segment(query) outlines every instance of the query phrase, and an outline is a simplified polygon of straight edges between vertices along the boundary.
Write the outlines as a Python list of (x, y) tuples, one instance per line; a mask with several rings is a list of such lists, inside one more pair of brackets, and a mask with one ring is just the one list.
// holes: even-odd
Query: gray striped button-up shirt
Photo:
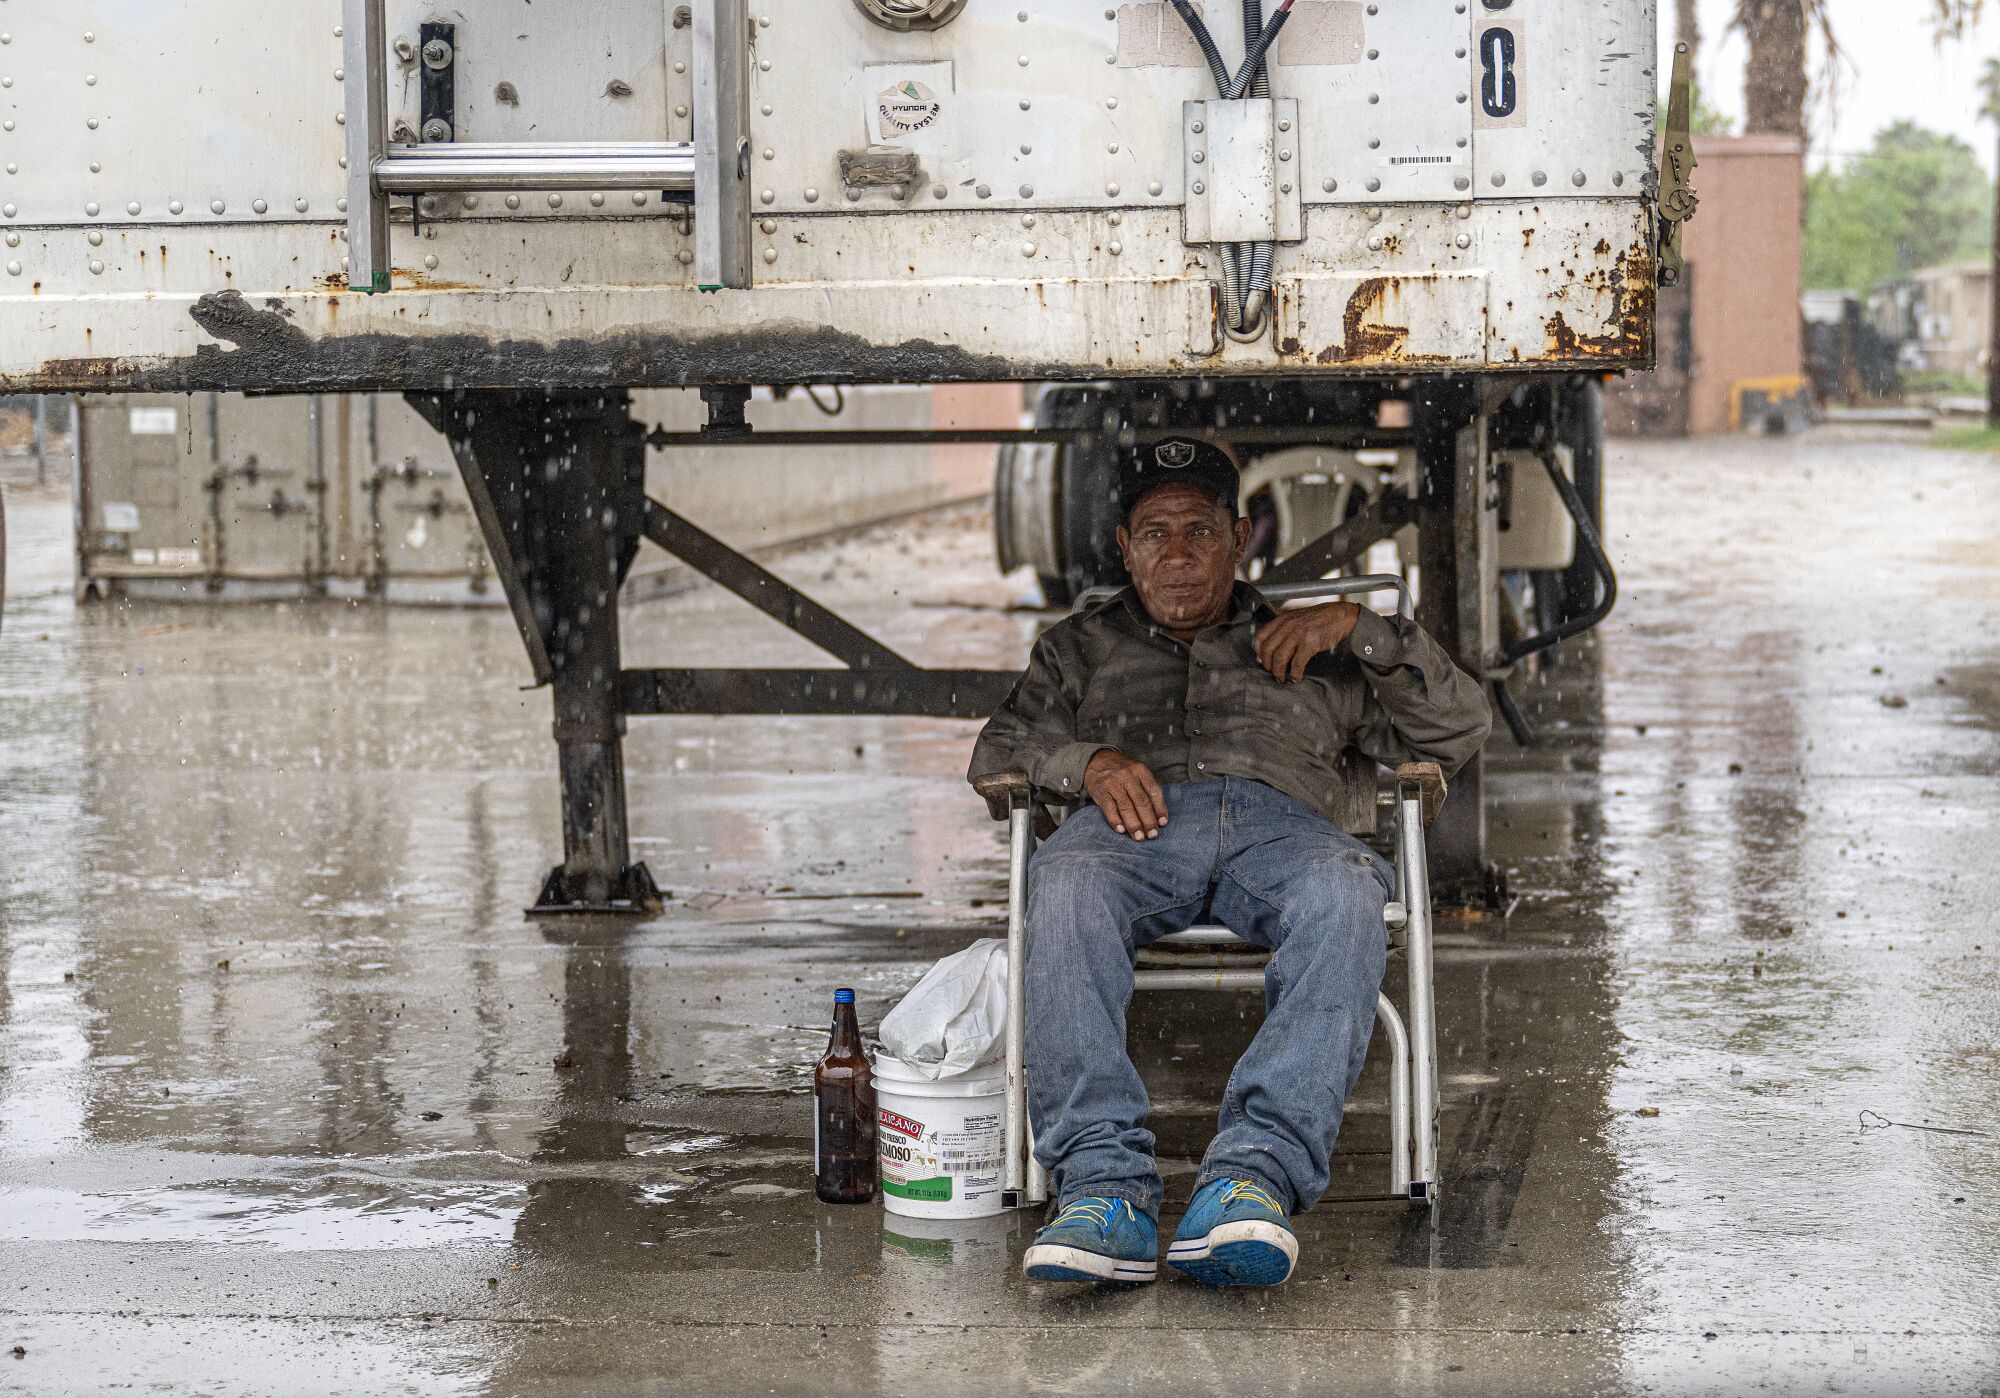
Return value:
[(1229, 618), (1182, 643), (1152, 621), (1133, 590), (1055, 624), (1038, 639), (1026, 672), (980, 733), (967, 776), (1024, 770), (1044, 800), (1083, 801), (1085, 766), (1096, 752), (1109, 747), (1145, 764), (1163, 785), (1233, 776), (1263, 782), (1313, 807), (1349, 832), (1366, 833), (1374, 828), (1376, 765), (1435, 760), (1450, 775), (1481, 747), (1493, 722), (1483, 687), (1413, 622), (1363, 610), (1347, 642), (1309, 662), (1304, 680), (1283, 684), (1262, 668), (1254, 653), (1255, 630), (1278, 614), (1252, 586), (1238, 582)]

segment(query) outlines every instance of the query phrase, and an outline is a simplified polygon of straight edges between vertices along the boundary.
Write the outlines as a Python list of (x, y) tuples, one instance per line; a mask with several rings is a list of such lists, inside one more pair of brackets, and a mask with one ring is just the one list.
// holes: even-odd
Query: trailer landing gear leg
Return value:
[[(1491, 482), (1485, 419), (1473, 384), (1447, 379), (1420, 389), (1413, 414), (1420, 485), (1418, 505), (1421, 625), (1470, 675), (1483, 676), (1498, 643), (1496, 491)], [(1475, 754), (1456, 776), (1426, 841), (1433, 896), (1438, 905), (1497, 912), (1507, 906), (1504, 872), (1485, 858), (1484, 754)]]
[(625, 723), (621, 697), (617, 596), (643, 527), (644, 428), (630, 419), (625, 393), (475, 393), (411, 400), (449, 438), (538, 682), (551, 685), (561, 785), (564, 860), (549, 873), (530, 913), (639, 915), (659, 910), (662, 899), (647, 867), (630, 859), (622, 746)]

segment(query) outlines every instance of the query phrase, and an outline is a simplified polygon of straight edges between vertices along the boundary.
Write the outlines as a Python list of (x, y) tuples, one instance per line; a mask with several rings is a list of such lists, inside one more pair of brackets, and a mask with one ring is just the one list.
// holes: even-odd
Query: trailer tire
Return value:
[[(1118, 456), (1114, 440), (1108, 438), (1050, 446), (1039, 444), (1003, 447), (997, 455), (994, 500), (996, 545), (1002, 570), (1032, 566), (1048, 606), (1065, 607), (1090, 587), (1123, 585), (1130, 580), (1116, 545)], [(1116, 429), (1124, 419), (1121, 401), (1114, 393), (1092, 386), (1065, 385), (1044, 390), (1035, 407), (1037, 427)]]

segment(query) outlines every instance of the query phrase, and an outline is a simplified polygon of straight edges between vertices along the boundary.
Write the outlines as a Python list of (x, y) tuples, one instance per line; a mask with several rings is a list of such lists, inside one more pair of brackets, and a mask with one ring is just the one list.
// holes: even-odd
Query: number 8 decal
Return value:
[(1494, 27), (1483, 32), (1480, 41), (1481, 62), (1484, 69), (1481, 88), (1481, 109), (1488, 117), (1499, 119), (1512, 115), (1517, 105), (1517, 89), (1514, 71), (1515, 39), (1512, 31), (1503, 27)]

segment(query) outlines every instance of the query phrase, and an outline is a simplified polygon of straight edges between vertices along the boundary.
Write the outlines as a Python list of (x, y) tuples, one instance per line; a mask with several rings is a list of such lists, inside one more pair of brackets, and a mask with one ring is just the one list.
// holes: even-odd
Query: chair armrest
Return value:
[(1021, 771), (1009, 771), (976, 777), (971, 781), (975, 791), (986, 801), (991, 818), (997, 821), (1007, 821), (1012, 810), (1028, 806), (1032, 799), (1032, 785), (1026, 773)]
[(1406, 783), (1416, 784), (1419, 793), (1422, 823), (1427, 830), (1432, 826), (1447, 794), (1447, 784), (1439, 764), (1432, 762), (1412, 762), (1399, 765), (1395, 771), (1399, 790)]

